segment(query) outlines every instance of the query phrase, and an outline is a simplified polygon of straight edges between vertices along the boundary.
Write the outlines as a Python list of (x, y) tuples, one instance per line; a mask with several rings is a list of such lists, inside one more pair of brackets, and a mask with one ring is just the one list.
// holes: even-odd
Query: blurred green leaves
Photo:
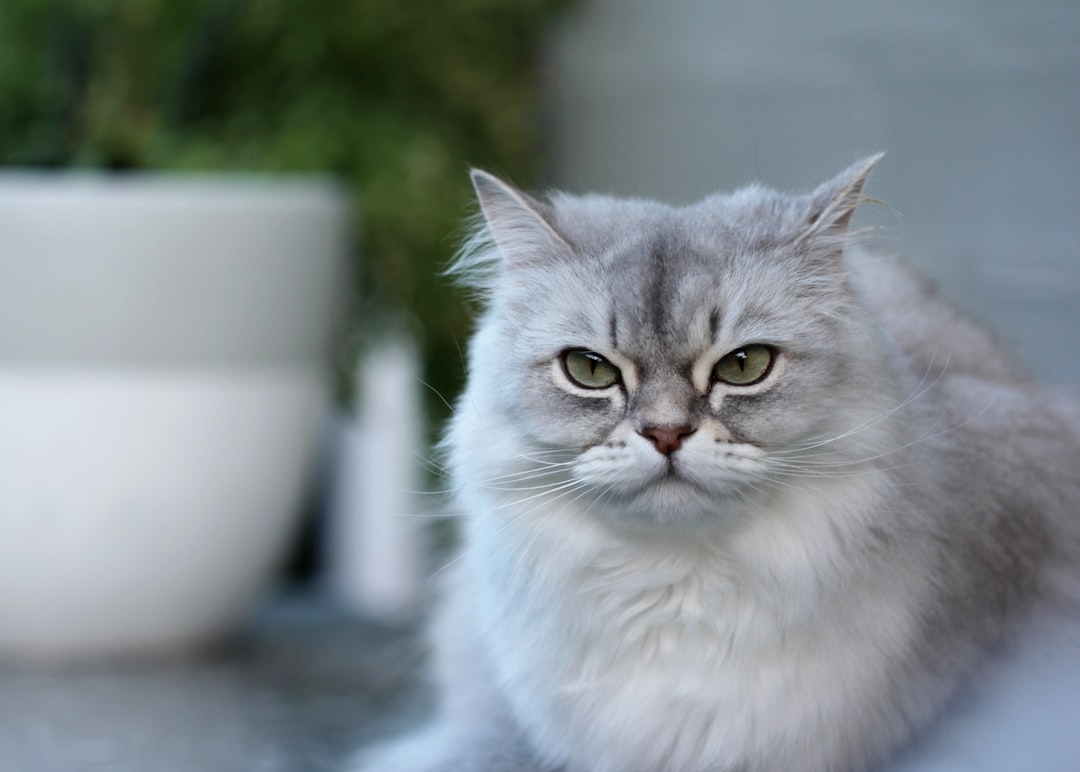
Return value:
[(437, 276), (454, 251), (459, 224), (469, 208), (468, 165), (482, 165), (526, 182), (536, 171), (539, 144), (536, 91), (539, 47), (547, 20), (564, 0), (26, 0), (0, 2), (0, 163), (7, 165), (115, 169), (235, 170), (332, 173), (350, 185), (357, 199), (361, 258), (357, 261), (358, 317), (368, 323), (391, 314), (418, 332), (428, 358), (428, 380), (442, 391), (455, 391), (460, 365), (458, 344), (467, 333), (461, 301)]

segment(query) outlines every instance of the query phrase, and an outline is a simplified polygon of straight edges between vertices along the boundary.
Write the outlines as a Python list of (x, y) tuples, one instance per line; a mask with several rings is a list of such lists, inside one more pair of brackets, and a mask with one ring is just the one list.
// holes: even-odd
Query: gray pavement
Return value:
[(429, 691), (420, 683), (421, 655), (412, 629), (390, 628), (348, 617), (313, 596), (276, 599), (244, 635), (217, 650), (186, 659), (78, 665), (49, 669), (0, 664), (0, 769), (4, 772), (328, 772), (342, 769), (345, 760), (363, 743), (401, 728), (423, 713)]

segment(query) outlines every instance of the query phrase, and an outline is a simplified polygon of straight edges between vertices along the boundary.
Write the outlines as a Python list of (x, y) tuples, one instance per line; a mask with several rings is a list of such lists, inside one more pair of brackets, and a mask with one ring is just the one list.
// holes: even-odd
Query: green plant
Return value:
[[(40, 167), (94, 167), (106, 169), (241, 170), (332, 173), (347, 182), (356, 194), (361, 258), (356, 263), (359, 315), (367, 322), (393, 315), (419, 335), (426, 355), (427, 381), (444, 394), (455, 391), (461, 367), (458, 345), (468, 325), (460, 301), (437, 275), (455, 250), (455, 233), (469, 206), (468, 165), (483, 165), (527, 182), (537, 169), (536, 75), (538, 47), (546, 20), (566, 0), (229, 0), (178, 2), (157, 0), (3, 0), (0, 9), (0, 164)], [(446, 409), (432, 396), (436, 416)]]

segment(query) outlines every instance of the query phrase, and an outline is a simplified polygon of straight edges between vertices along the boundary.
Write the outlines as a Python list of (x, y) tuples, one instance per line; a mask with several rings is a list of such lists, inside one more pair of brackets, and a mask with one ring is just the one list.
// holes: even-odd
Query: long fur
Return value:
[[(807, 196), (785, 196), (758, 186), (680, 209), (646, 201), (561, 195), (540, 202), (481, 172), (473, 175), (484, 216), (456, 269), (487, 301), (469, 353), (469, 381), (446, 437), (456, 506), (465, 513), (463, 550), (452, 571), (433, 636), (444, 701), (431, 727), (367, 756), (360, 768), (388, 772), (798, 770), (862, 770), (882, 762), (928, 724), (989, 654), (1034, 617), (1074, 602), (1080, 539), (1080, 433), (1074, 411), (1031, 383), (1014, 357), (902, 265), (854, 248), (848, 223), (876, 157), (855, 165)], [(717, 360), (750, 344), (768, 345), (776, 356), (766, 378), (744, 387), (712, 378)], [(591, 391), (574, 382), (560, 362), (566, 350), (594, 351), (620, 370), (620, 384)], [(691, 429), (670, 456), (649, 440), (649, 426)]]

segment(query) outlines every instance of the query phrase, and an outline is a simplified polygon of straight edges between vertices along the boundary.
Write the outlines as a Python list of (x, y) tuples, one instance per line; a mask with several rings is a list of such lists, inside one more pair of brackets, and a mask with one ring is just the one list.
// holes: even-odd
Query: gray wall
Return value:
[(581, 0), (551, 38), (547, 84), (551, 182), (564, 188), (644, 195), (679, 202), (755, 180), (780, 188), (808, 189), (860, 156), (880, 149), (889, 153), (871, 178), (869, 192), (893, 207), (861, 212), (859, 223), (884, 225), (878, 239), (884, 248), (906, 253), (967, 307), (1009, 339), (1043, 378), (1080, 392), (1080, 56), (1080, 1), (1062, 0), (873, 3), (844, 0), (808, 3), (789, 0), (735, 3), (700, 0)]

